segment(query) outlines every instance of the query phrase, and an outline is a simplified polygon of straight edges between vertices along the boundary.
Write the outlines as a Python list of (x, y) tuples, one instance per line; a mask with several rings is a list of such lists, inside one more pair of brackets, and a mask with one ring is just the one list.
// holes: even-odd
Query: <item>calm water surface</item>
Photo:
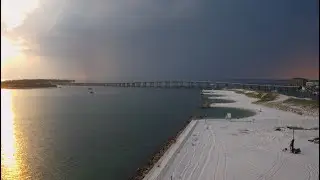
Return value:
[[(192, 115), (204, 113), (208, 113), (213, 117), (224, 117), (227, 109), (204, 111), (199, 109), (201, 99), (199, 90), (150, 89), (118, 88), (94, 88), (95, 94), (89, 94), (86, 87), (64, 87), (57, 89), (13, 90), (1, 90), (1, 179), (20, 179), (45, 180), (68, 179), (68, 180), (97, 179), (119, 180), (126, 179), (133, 175), (136, 169), (146, 163), (149, 157), (171, 136), (175, 135), (176, 131), (180, 129), (188, 118)], [(234, 112), (240, 115), (244, 112)]]

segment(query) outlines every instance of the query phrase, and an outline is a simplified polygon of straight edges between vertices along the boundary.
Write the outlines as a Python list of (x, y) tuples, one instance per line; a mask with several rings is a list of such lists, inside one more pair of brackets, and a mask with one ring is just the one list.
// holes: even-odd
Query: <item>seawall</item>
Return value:
[(169, 165), (173, 161), (175, 157), (183, 146), (186, 141), (192, 133), (198, 122), (198, 120), (192, 120), (183, 131), (179, 136), (174, 144), (171, 145), (171, 146), (164, 154), (159, 160), (153, 167), (146, 175), (143, 179), (144, 180), (160, 180), (165, 174), (168, 169)]

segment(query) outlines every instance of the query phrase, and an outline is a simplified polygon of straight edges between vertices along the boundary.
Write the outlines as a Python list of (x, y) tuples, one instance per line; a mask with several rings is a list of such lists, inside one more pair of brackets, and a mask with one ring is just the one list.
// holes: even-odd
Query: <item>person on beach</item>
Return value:
[(290, 150), (292, 154), (294, 151), (294, 139), (292, 139), (290, 143)]

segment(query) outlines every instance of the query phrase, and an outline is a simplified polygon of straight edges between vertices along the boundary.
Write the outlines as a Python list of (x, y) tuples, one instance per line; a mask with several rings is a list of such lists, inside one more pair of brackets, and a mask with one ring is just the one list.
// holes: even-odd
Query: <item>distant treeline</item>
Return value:
[(11, 80), (1, 81), (1, 88), (15, 89), (26, 88), (39, 88), (56, 87), (59, 85), (66, 84), (76, 82), (73, 80), (69, 80), (51, 79), (23, 79), (19, 80)]
[(266, 84), (283, 85), (288, 85), (290, 81), (290, 79), (227, 79), (229, 80), (225, 80), (223, 81), (234, 83), (253, 84)]

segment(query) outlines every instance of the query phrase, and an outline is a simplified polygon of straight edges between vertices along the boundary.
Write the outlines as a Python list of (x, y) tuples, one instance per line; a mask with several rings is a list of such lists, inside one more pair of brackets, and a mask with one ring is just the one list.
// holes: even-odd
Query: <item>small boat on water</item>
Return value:
[(93, 88), (88, 88), (89, 93), (88, 91), (88, 93), (92, 94), (96, 93), (93, 91)]

